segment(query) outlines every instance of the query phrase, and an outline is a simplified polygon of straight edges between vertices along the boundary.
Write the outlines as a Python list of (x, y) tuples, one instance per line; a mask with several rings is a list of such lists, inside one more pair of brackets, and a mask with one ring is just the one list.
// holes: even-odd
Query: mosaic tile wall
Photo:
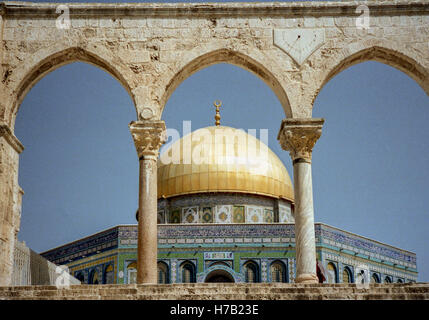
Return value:
[(64, 264), (74, 260), (79, 259), (83, 256), (87, 257), (116, 248), (118, 244), (119, 227), (115, 227), (90, 236), (51, 250), (39, 254), (48, 260), (56, 264)]
[[(289, 270), (289, 265), (294, 265), (294, 260), (293, 255), (287, 254), (283, 251), (273, 250), (268, 250), (257, 254), (254, 250), (250, 251), (244, 248), (228, 251), (203, 251), (193, 252), (185, 251), (167, 252), (161, 250), (158, 255), (158, 263), (163, 263), (167, 268), (169, 283), (178, 283), (182, 282), (182, 267), (186, 264), (192, 264), (196, 282), (204, 282), (213, 271), (223, 270), (231, 275), (235, 282), (244, 282), (246, 272), (244, 265), (249, 262), (256, 263), (257, 267), (258, 278), (260, 282), (271, 282), (270, 267), (275, 262), (283, 264), (284, 282), (291, 282), (294, 278), (294, 269)], [(124, 261), (119, 268), (126, 275), (130, 265), (135, 264), (136, 255), (133, 256), (126, 252), (122, 255), (121, 253), (118, 261)], [(126, 277), (119, 277), (118, 283), (129, 283), (130, 279)]]
[(279, 200), (261, 196), (228, 193), (222, 194), (205, 194), (189, 195), (168, 199), (160, 199), (158, 203), (158, 224), (175, 223), (180, 223), (184, 224), (193, 223), (272, 223), (276, 222), (289, 223), (293, 223), (292, 207), (290, 202), (283, 200)]
[[(245, 205), (229, 206), (219, 206), (214, 215), (211, 210), (199, 210), (206, 221), (215, 221), (220, 218), (226, 224), (202, 224), (194, 225), (193, 220), (197, 218), (195, 206), (178, 212), (179, 218), (188, 220), (187, 224), (166, 224), (158, 226), (158, 238), (159, 254), (167, 251), (170, 255), (176, 253), (178, 261), (184, 258), (183, 252), (187, 250), (193, 254), (202, 254), (209, 251), (230, 251), (237, 255), (237, 250), (243, 250), (247, 252), (245, 257), (251, 257), (264, 250), (272, 250), (264, 258), (269, 259), (274, 258), (275, 250), (279, 250), (294, 255), (295, 241), (294, 224), (265, 223), (261, 224), (227, 224), (231, 221), (236, 222), (249, 217), (252, 221), (272, 217), (273, 213), (256, 209), (254, 205), (251, 210), (247, 210)], [(394, 278), (415, 281), (417, 277), (416, 254), (384, 244), (332, 227), (318, 223), (315, 226), (316, 245), (319, 257), (325, 262), (332, 261), (353, 267), (362, 262), (369, 266), (370, 271), (378, 274), (382, 277), (388, 275)], [(75, 267), (78, 263), (87, 263), (92, 259), (98, 259), (105, 254), (109, 254), (114, 250), (127, 250), (135, 253), (137, 244), (137, 225), (132, 225), (116, 227), (46, 252), (42, 255), (50, 261)], [(203, 260), (198, 260), (200, 273), (203, 266)], [(294, 270), (289, 261), (288, 270)], [(234, 265), (234, 270), (238, 270), (239, 266)], [(288, 278), (292, 279), (294, 275), (290, 274)]]
[(392, 282), (396, 282), (400, 281), (405, 282), (417, 282), (417, 274), (413, 274), (404, 270), (395, 269), (391, 266), (386, 266), (367, 259), (363, 259), (351, 258), (348, 256), (335, 252), (323, 251), (322, 258), (323, 265), (327, 268), (328, 263), (333, 263), (335, 267), (336, 279), (340, 282), (344, 282), (343, 273), (344, 269), (348, 269), (350, 271), (353, 283), (363, 269), (368, 279), (375, 273), (380, 281), (384, 283), (387, 276)]
[(410, 268), (417, 269), (416, 262), (416, 256), (414, 253), (396, 248), (364, 238), (354, 234), (345, 232), (335, 228), (321, 224), (316, 224), (315, 227), (316, 235), (318, 235), (322, 243), (338, 247), (344, 250), (348, 250), (352, 251), (356, 254), (360, 254), (376, 261), (383, 261), (402, 265)]

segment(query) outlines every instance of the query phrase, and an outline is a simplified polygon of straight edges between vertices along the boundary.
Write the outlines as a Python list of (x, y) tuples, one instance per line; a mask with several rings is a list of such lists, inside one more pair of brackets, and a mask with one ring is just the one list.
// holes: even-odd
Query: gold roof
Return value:
[(264, 143), (242, 130), (224, 126), (213, 126), (197, 130), (174, 142), (163, 152), (158, 160), (158, 198), (196, 193), (215, 192), (237, 192), (264, 195), (293, 201), (293, 189), (290, 177), (285, 167), (281, 161)]

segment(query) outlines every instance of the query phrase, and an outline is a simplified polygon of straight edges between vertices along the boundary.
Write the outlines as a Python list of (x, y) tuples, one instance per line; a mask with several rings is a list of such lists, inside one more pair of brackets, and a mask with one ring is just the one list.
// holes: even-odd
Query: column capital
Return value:
[(289, 119), (283, 119), (277, 138), (283, 150), (289, 151), (291, 157), (293, 161), (300, 159), (302, 159), (306, 162), (311, 162), (312, 154), (312, 150), (316, 142), (320, 138), (322, 131), (322, 127), (324, 123), (324, 119), (320, 118), (293, 118)]
[(134, 121), (129, 124), (129, 128), (132, 135), (139, 159), (146, 158), (151, 158), (155, 159), (158, 157), (159, 149), (167, 140), (166, 133), (166, 129), (165, 122), (161, 120), (155, 121)]

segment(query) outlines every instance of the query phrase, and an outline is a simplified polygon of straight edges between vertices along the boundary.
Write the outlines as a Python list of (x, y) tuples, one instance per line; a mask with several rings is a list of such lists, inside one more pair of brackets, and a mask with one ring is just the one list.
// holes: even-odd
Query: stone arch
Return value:
[(389, 42), (374, 43), (369, 41), (349, 44), (335, 58), (328, 62), (324, 74), (319, 78), (320, 83), (317, 87), (312, 99), (312, 106), (317, 96), (324, 86), (333, 78), (341, 72), (354, 65), (368, 61), (376, 61), (393, 67), (405, 73), (417, 82), (429, 96), (429, 70), (423, 66), (429, 64), (428, 60), (425, 64), (424, 59), (429, 57), (420, 57), (410, 48), (401, 48), (400, 44), (393, 45)]
[[(207, 52), (201, 54), (201, 48), (198, 48), (188, 54), (180, 60), (185, 61), (169, 80), (158, 87), (164, 88), (164, 92), (160, 96), (160, 118), (168, 100), (177, 87), (187, 78), (197, 72), (209, 66), (221, 63), (231, 64), (242, 68), (254, 74), (264, 81), (273, 91), (279, 100), (287, 117), (292, 117), (292, 110), (284, 85), (280, 81), (278, 75), (274, 75), (272, 71), (267, 68), (261, 61), (270, 60), (269, 58), (261, 54), (256, 54), (256, 50), (252, 50), (253, 55), (243, 53), (244, 50), (228, 48), (223, 47)], [(265, 65), (271, 65), (275, 62), (271, 61)], [(279, 71), (280, 68), (273, 68)]]
[(130, 78), (127, 74), (126, 68), (118, 62), (114, 63), (108, 59), (101, 56), (99, 52), (95, 53), (88, 49), (76, 46), (65, 48), (53, 48), (42, 50), (33, 54), (31, 58), (23, 64), (23, 70), (16, 70), (17, 77), (16, 81), (18, 84), (14, 90), (12, 96), (11, 107), (11, 111), (7, 120), (12, 128), (14, 128), (17, 113), (22, 102), (26, 95), (39, 80), (49, 73), (65, 65), (75, 62), (84, 62), (95, 66), (110, 74), (126, 89), (135, 105), (135, 97), (130, 86)]

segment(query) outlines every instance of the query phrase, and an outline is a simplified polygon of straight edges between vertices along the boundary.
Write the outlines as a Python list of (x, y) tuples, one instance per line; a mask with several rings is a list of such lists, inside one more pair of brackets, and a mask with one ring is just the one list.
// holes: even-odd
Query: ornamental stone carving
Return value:
[(311, 162), (312, 150), (316, 142), (320, 138), (322, 131), (322, 127), (324, 123), (324, 119), (318, 118), (311, 118), (307, 119), (283, 119), (280, 130), (277, 138), (282, 148), (290, 153), (292, 160), (302, 159), (307, 162)]
[(159, 153), (159, 149), (166, 141), (166, 127), (164, 121), (134, 121), (129, 124), (130, 131), (132, 135), (139, 159), (146, 158), (151, 158), (156, 159)]

